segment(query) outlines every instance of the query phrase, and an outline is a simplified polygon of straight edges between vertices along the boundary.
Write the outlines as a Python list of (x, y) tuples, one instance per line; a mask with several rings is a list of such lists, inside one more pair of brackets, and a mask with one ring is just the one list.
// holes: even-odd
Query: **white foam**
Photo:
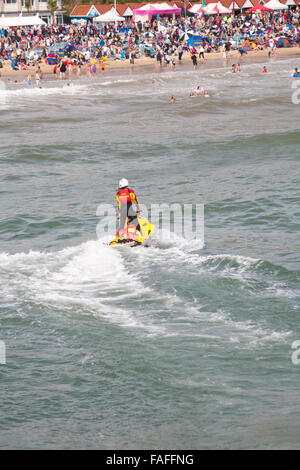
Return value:
[[(193, 337), (203, 341), (220, 339), (227, 342), (235, 342), (237, 347), (253, 347), (271, 341), (283, 341), (291, 333), (287, 331), (280, 332), (272, 331), (261, 321), (242, 320), (238, 321), (233, 319), (231, 313), (220, 309), (209, 313), (196, 297), (190, 302), (175, 291), (169, 292), (155, 288), (145, 274), (149, 266), (155, 263), (167, 269), (178, 269), (178, 263), (196, 264), (199, 276), (199, 265), (203, 267), (203, 273), (210, 269), (210, 263), (228, 259), (238, 264), (233, 270), (245, 269), (260, 260), (234, 255), (216, 255), (204, 256), (183, 251), (191, 242), (182, 240), (182, 248), (178, 248), (176, 244), (164, 249), (156, 247), (132, 249), (128, 247), (108, 247), (103, 240), (88, 242), (56, 252), (43, 252), (35, 251), (14, 254), (0, 253), (0, 280), (4, 302), (17, 304), (28, 302), (59, 310), (63, 313), (76, 311), (84, 315), (91, 315), (120, 327), (133, 330), (142, 335), (185, 337)], [(217, 274), (224, 277), (224, 271), (222, 267)]]

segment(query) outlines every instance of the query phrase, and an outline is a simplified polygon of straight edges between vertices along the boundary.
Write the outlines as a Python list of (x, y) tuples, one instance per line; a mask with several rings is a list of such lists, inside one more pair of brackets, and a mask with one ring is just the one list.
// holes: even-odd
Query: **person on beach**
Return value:
[(180, 44), (177, 49), (178, 55), (178, 59), (180, 63), (182, 60), (183, 52), (183, 48), (181, 44)]
[(29, 73), (27, 77), (27, 85), (30, 86), (31, 86), (31, 74)]
[(92, 74), (92, 67), (90, 62), (88, 63), (87, 72), (88, 78), (91, 78)]
[(246, 53), (241, 45), (238, 50), (239, 50), (239, 54), (241, 59), (242, 59), (243, 55), (246, 54)]
[(203, 59), (203, 61), (205, 60), (204, 57), (204, 49), (203, 45), (201, 45), (199, 51), (199, 59)]
[(167, 52), (165, 55), (165, 60), (166, 66), (168, 69), (171, 61), (171, 58), (169, 54)]
[(104, 74), (105, 72), (105, 67), (106, 65), (104, 60), (102, 60), (100, 65), (101, 67), (101, 73)]
[(37, 70), (35, 75), (36, 85), (37, 87), (41, 88), (40, 85), (41, 75), (39, 70)]
[(62, 60), (60, 64), (60, 78), (61, 80), (65, 80), (66, 78), (66, 66), (64, 61)]
[(232, 67), (232, 73), (236, 73), (236, 64), (233, 64)]
[(198, 69), (197, 68), (197, 57), (195, 51), (193, 54), (192, 52), (191, 58), (194, 70)]
[(160, 67), (162, 67), (162, 55), (160, 51), (161, 50), (159, 50), (156, 55), (157, 66), (158, 65)]
[(135, 55), (133, 50), (132, 49), (129, 53), (129, 58), (130, 64), (134, 65), (132, 64), (134, 64)]

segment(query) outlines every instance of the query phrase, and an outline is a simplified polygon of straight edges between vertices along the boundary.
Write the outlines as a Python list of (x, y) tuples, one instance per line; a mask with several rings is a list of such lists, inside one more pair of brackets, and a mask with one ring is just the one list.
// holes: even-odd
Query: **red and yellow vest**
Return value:
[(134, 203), (138, 206), (138, 202), (134, 191), (132, 189), (128, 188), (124, 188), (122, 189), (121, 189), (117, 192), (116, 197), (118, 205), (119, 210), (121, 205), (121, 204), (125, 204)]

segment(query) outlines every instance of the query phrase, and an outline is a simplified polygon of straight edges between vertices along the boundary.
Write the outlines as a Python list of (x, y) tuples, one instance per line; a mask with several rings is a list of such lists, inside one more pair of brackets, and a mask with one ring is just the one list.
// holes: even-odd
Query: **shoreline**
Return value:
[[(293, 58), (300, 59), (300, 47), (286, 48), (278, 49), (273, 56), (268, 57), (268, 50), (256, 51), (250, 51), (242, 56), (236, 50), (229, 53), (227, 59), (224, 58), (222, 52), (217, 52), (205, 54), (205, 60), (198, 59), (198, 65), (196, 70), (219, 67), (230, 68), (233, 62), (241, 64), (269, 63), (275, 60), (289, 59)], [(129, 58), (122, 61), (116, 61), (110, 58), (106, 62), (105, 72), (101, 72), (100, 64), (97, 64), (97, 72), (91, 76), (108, 76), (113, 75), (118, 72), (142, 72), (144, 71), (161, 73), (167, 71), (171, 71), (171, 68), (167, 68), (165, 64), (160, 67), (155, 58), (144, 57), (136, 58), (134, 64), (130, 63)], [(0, 81), (6, 81), (15, 85), (25, 83), (29, 73), (31, 74), (31, 78), (33, 85), (35, 82), (35, 76), (36, 66), (23, 70), (12, 71), (8, 62), (0, 71)], [(76, 73), (69, 75), (67, 72), (67, 77), (63, 80), (54, 77), (53, 72), (53, 65), (49, 65), (40, 63), (40, 67), (42, 72), (42, 83), (50, 81), (61, 83), (65, 83), (69, 81), (79, 82), (83, 78), (89, 80), (90, 78), (87, 73), (87, 64), (83, 65), (81, 71), (81, 76), (77, 77)], [(176, 56), (176, 71), (181, 70), (193, 70), (192, 62), (189, 54), (186, 51), (180, 63)]]

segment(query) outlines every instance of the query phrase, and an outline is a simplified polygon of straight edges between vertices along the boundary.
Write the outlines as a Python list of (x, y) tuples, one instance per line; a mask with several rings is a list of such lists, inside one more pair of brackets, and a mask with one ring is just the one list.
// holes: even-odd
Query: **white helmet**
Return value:
[(119, 186), (120, 190), (122, 188), (126, 188), (128, 185), (128, 180), (124, 178), (122, 178), (119, 182)]

